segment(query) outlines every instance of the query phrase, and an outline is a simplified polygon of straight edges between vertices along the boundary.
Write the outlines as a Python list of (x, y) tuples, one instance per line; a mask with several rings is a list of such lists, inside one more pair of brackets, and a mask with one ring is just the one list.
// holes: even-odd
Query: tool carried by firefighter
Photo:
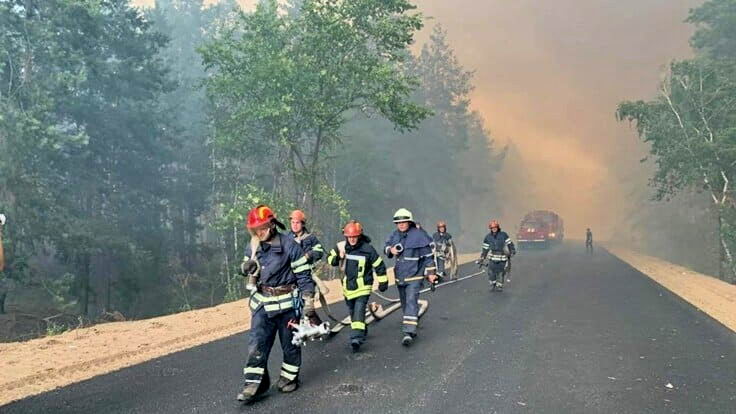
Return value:
[(436, 261), (439, 269), (439, 260), (444, 263), (443, 269), (447, 279), (452, 280), (456, 279), (458, 276), (458, 265), (456, 249), (454, 243), (450, 242), (438, 241), (440, 242), (435, 241)]
[(299, 323), (293, 320), (288, 323), (288, 327), (293, 330), (292, 344), (298, 346), (304, 346), (308, 340), (313, 341), (318, 338), (320, 338), (330, 333), (330, 325), (327, 321), (317, 325), (312, 324), (307, 318), (302, 318)]
[[(261, 268), (257, 255), (253, 254), (253, 258), (249, 258), (254, 262), (255, 266), (247, 267), (245, 259), (241, 265), (241, 274), (246, 277), (246, 290), (250, 291), (251, 297), (257, 290), (257, 286)], [(260, 240), (256, 237), (251, 237), (250, 244), (251, 252), (256, 252), (260, 244)]]

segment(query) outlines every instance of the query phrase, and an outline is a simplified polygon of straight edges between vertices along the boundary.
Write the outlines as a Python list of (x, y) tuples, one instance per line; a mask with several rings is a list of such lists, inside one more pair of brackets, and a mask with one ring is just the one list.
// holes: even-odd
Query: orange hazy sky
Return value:
[[(625, 185), (619, 182), (622, 172), (646, 152), (628, 125), (617, 123), (613, 115), (620, 100), (653, 98), (660, 76), (670, 60), (689, 56), (688, 39), (693, 29), (683, 22), (689, 9), (703, 3), (698, 0), (418, 0), (415, 3), (428, 18), (427, 27), (418, 37), (418, 44), (427, 39), (429, 29), (438, 22), (447, 29), (450, 42), (464, 66), (475, 71), (474, 106), (482, 115), (498, 144), (512, 142), (517, 148), (523, 161), (507, 165), (504, 173), (507, 202), (502, 217), (515, 222), (526, 210), (538, 208), (555, 209), (566, 219), (569, 236), (575, 236), (589, 225), (608, 235), (625, 210)], [(521, 167), (530, 176), (534, 189), (514, 187), (513, 178)], [(255, 0), (243, 0), (240, 5), (251, 8)], [(136, 0), (137, 5), (150, 5), (154, 0)], [(531, 192), (537, 195), (532, 199), (527, 196)], [(648, 177), (641, 177), (644, 186)]]
[[(507, 164), (503, 183), (509, 198), (502, 216), (514, 224), (525, 211), (540, 208), (557, 210), (566, 220), (569, 236), (580, 237), (585, 227), (591, 226), (607, 237), (628, 208), (626, 196), (631, 183), (620, 183), (621, 175), (646, 152), (628, 125), (617, 122), (614, 115), (618, 102), (627, 99), (646, 99), (654, 96), (661, 75), (670, 60), (689, 56), (688, 40), (693, 28), (683, 22), (691, 8), (703, 3), (696, 0), (453, 0), (418, 0), (418, 4), (425, 14), (447, 29), (450, 42), (464, 65), (475, 71), (474, 107), (482, 113), (495, 138), (501, 142), (514, 142), (524, 162)], [(522, 167), (532, 179), (533, 189), (514, 187), (514, 177)], [(641, 177), (641, 186), (646, 185), (647, 177)]]

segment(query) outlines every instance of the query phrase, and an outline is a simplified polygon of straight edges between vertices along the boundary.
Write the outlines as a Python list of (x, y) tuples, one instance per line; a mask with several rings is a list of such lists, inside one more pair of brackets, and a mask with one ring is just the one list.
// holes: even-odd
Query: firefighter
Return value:
[[(312, 277), (316, 277), (313, 270), (315, 265), (324, 255), (324, 251), (320, 242), (316, 236), (308, 232), (306, 225), (307, 220), (304, 211), (296, 209), (289, 215), (291, 232), (290, 230), (289, 234), (301, 247), (304, 252), (304, 256), (312, 268)], [(319, 325), (323, 321), (315, 314), (309, 321), (314, 325)]]
[(257, 289), (250, 298), (251, 320), (248, 348), (248, 355), (245, 370), (245, 386), (236, 399), (247, 403), (256, 400), (270, 388), (270, 381), (267, 368), (269, 356), (277, 334), (283, 351), (283, 360), (278, 386), (279, 391), (286, 393), (295, 391), (299, 385), (299, 374), (301, 363), (301, 348), (291, 343), (293, 334), (288, 325), (290, 321), (299, 319), (301, 313), (308, 318), (315, 318), (314, 299), (315, 285), (311, 277), (310, 266), (300, 245), (287, 235), (280, 233), (277, 228), (284, 230), (285, 226), (277, 220), (273, 212), (268, 206), (261, 205), (248, 212), (247, 227), (252, 237), (256, 238), (246, 249), (241, 271), (245, 275), (257, 274)]
[(490, 259), (488, 263), (488, 267), (489, 281), (492, 291), (502, 291), (505, 277), (507, 263), (511, 256), (516, 254), (515, 246), (507, 233), (501, 230), (499, 223), (495, 220), (491, 220), (488, 225), (490, 231), (483, 240), (481, 258), (475, 263), (483, 265), (489, 252), (490, 252)]
[(339, 266), (345, 275), (342, 281), (343, 292), (345, 300), (351, 319), (351, 326), (350, 345), (353, 352), (357, 352), (365, 341), (367, 334), (367, 327), (365, 322), (366, 308), (371, 293), (374, 280), (374, 273), (380, 291), (385, 292), (388, 287), (388, 279), (385, 264), (371, 244), (371, 239), (363, 233), (362, 225), (356, 221), (351, 221), (343, 228), (344, 241), (339, 242), (329, 253), (327, 261), (331, 266)]
[(290, 224), (291, 230), (290, 234), (294, 239), (302, 248), (309, 264), (313, 265), (321, 259), (324, 255), (324, 251), (320, 242), (316, 236), (308, 232), (306, 225), (306, 216), (304, 212), (300, 210), (294, 210), (290, 215)]
[(437, 255), (437, 275), (440, 279), (445, 277), (445, 266), (446, 256), (452, 248), (453, 243), (451, 234), (446, 231), (446, 222), (441, 220), (437, 222), (437, 232), (434, 233), (432, 238), (434, 243)]
[(590, 254), (593, 254), (593, 236), (592, 232), (590, 228), (587, 228), (586, 233), (586, 243), (585, 241), (586, 248), (586, 252)]
[(417, 300), (425, 278), (431, 283), (435, 283), (437, 279), (432, 246), (432, 240), (425, 231), (416, 227), (412, 213), (404, 207), (394, 213), (393, 221), (396, 225), (397, 229), (389, 235), (386, 241), (384, 250), (388, 258), (396, 258), (394, 272), (403, 312), (402, 336), (402, 345), (407, 346), (411, 345), (417, 334), (419, 305)]

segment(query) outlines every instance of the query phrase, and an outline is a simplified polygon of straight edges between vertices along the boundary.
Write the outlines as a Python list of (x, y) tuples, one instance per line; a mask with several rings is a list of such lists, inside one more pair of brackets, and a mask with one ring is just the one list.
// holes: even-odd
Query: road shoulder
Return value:
[[(244, 332), (250, 328), (250, 311), (245, 299), (212, 307), (143, 320), (107, 323), (65, 332), (59, 335), (40, 338), (24, 342), (0, 343), (0, 373), (0, 406), (24, 398), (95, 377)], [(340, 279), (326, 282), (329, 291), (325, 296), (329, 305), (343, 300)], [(477, 257), (478, 253), (459, 255), (459, 264), (467, 263)], [(388, 269), (390, 284), (394, 284), (393, 269)]]
[(624, 248), (612, 246), (605, 246), (608, 251), (653, 280), (733, 331), (736, 332), (736, 286), (715, 278), (666, 261), (661, 259), (632, 251)]

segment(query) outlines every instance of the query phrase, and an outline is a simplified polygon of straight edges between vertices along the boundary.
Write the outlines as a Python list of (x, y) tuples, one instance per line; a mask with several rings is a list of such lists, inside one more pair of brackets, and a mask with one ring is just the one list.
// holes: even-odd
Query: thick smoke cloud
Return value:
[[(433, 24), (442, 24), (448, 31), (449, 40), (465, 67), (475, 70), (474, 108), (482, 114), (497, 143), (511, 145), (507, 164), (501, 176), (505, 209), (501, 211), (489, 211), (488, 216), (501, 217), (512, 231), (522, 215), (530, 209), (553, 209), (565, 218), (569, 237), (580, 238), (586, 226), (593, 227), (599, 238), (610, 236), (616, 226), (634, 206), (626, 204), (633, 186), (646, 186), (647, 176), (632, 178), (630, 171), (646, 153), (646, 147), (638, 141), (631, 129), (614, 119), (615, 108), (621, 100), (653, 97), (661, 74), (670, 60), (689, 56), (688, 40), (693, 28), (683, 22), (690, 8), (698, 6), (702, 0), (416, 0), (416, 4), (430, 20), (417, 43), (423, 44)], [(241, 5), (250, 9), (256, 0), (240, 0)], [(136, 4), (150, 6), (154, 0), (135, 0)]]
[[(649, 98), (653, 96), (663, 69), (671, 59), (686, 57), (691, 53), (687, 42), (693, 28), (683, 22), (689, 10), (703, 2), (696, 0), (518, 0), (514, 1), (498, 0), (420, 0), (419, 4), (425, 13), (448, 29), (449, 38), (464, 65), (476, 71), (474, 105), (483, 115), (498, 141), (514, 144), (503, 177), (507, 207), (501, 214), (510, 230), (526, 210), (541, 208), (555, 209), (565, 218), (569, 237), (581, 237), (585, 227), (592, 226), (603, 237), (610, 236), (615, 224), (632, 207), (625, 204), (632, 183), (621, 180), (647, 151), (628, 127), (615, 121), (614, 114), (617, 103), (625, 99)], [(638, 185), (646, 186), (647, 177), (641, 176)]]

